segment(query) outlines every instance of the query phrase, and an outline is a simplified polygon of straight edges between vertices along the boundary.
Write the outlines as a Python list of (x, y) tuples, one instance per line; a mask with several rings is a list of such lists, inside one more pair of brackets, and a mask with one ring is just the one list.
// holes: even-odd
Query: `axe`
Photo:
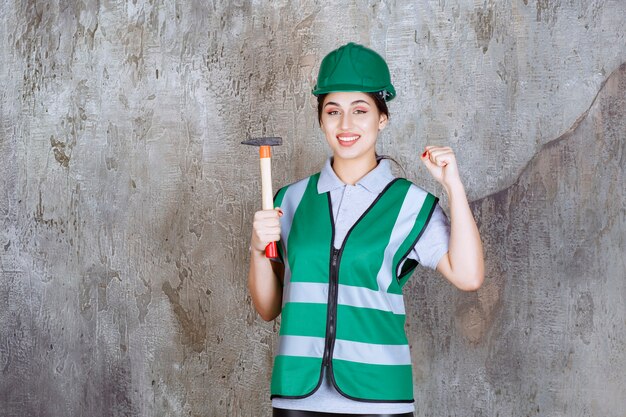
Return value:
[[(282, 145), (282, 137), (260, 137), (258, 138), (252, 138), (240, 143), (247, 145), (258, 146), (260, 147), (260, 162), (262, 186), (262, 210), (269, 210), (274, 209), (273, 200), (272, 182), (271, 177), (271, 146), (275, 146)], [(266, 247), (265, 252), (267, 258), (274, 258), (278, 257), (277, 247), (276, 242), (270, 242)]]

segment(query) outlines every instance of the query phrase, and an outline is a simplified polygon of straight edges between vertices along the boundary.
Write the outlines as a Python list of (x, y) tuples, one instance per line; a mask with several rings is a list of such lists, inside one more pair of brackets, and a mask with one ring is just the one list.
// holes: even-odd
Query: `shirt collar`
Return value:
[[(390, 163), (388, 159), (381, 159), (376, 167), (357, 182), (357, 186), (361, 186), (370, 192), (378, 195), (394, 177), (391, 171)], [(345, 187), (346, 184), (339, 179), (332, 167), (332, 156), (326, 160), (326, 161), (319, 178), (317, 188), (319, 194), (331, 191), (338, 188)]]

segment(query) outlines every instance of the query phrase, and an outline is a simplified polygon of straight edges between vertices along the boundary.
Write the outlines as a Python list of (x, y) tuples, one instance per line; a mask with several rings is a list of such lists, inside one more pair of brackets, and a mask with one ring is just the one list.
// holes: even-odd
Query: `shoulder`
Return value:
[(280, 188), (276, 193), (274, 197), (275, 202), (277, 206), (283, 204), (283, 200), (288, 200), (293, 199), (296, 195), (298, 200), (303, 194), (312, 178), (319, 177), (319, 172), (310, 176), (296, 181), (292, 183), (286, 185)]
[(430, 193), (421, 187), (417, 185), (411, 181), (403, 178), (406, 181), (410, 184), (410, 189), (414, 192), (425, 195)]
[(276, 195), (280, 194), (281, 192), (285, 193), (288, 189), (293, 188), (297, 188), (306, 187), (311, 179), (312, 178), (320, 175), (317, 173), (301, 179), (283, 186), (277, 191)]
[(394, 179), (394, 181), (406, 187), (406, 198), (411, 199), (409, 200), (425, 203), (435, 204), (438, 202), (438, 198), (434, 195), (417, 185), (408, 179), (399, 177), (399, 178)]

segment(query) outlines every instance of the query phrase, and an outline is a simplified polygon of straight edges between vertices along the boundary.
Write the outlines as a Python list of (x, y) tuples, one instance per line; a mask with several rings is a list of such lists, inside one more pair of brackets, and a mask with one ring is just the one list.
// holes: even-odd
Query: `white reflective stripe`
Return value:
[[(372, 290), (367, 288), (338, 284), (338, 304), (356, 307), (368, 308), (392, 312), (395, 314), (405, 314), (405, 310), (403, 296), (399, 294), (392, 294), (381, 291)], [(291, 282), (283, 288), (283, 307), (286, 302), (327, 303), (329, 285), (324, 283), (295, 282)]]
[(280, 207), (283, 212), (283, 216), (281, 218), (281, 238), (288, 238), (292, 224), (295, 212), (302, 199), (302, 198), (310, 180), (310, 178), (306, 178), (288, 186), (284, 196)]
[(405, 310), (403, 296), (399, 294), (391, 294), (381, 290), (377, 291), (366, 288), (339, 284), (338, 295), (338, 304), (356, 307), (361, 307), (374, 309), (393, 312), (395, 314), (405, 314)]
[(283, 307), (286, 302), (315, 303), (319, 303), (326, 304), (328, 299), (328, 284), (303, 282), (291, 282), (283, 288)]
[[(391, 345), (373, 344), (336, 339), (333, 352), (333, 358), (336, 359), (369, 364), (386, 365), (411, 365), (410, 349), (408, 345)], [(279, 344), (278, 355), (322, 358), (324, 353), (325, 339), (321, 337), (297, 336), (289, 336), (285, 335), (279, 337)]]
[(298, 336), (289, 336), (285, 335), (279, 337), (279, 344), (278, 355), (290, 356), (311, 357), (322, 358), (323, 356), (325, 344), (325, 339), (320, 337)]
[(411, 361), (409, 345), (389, 345), (373, 344), (336, 339), (333, 352), (333, 358), (336, 359), (362, 363), (382, 365), (410, 365)]
[(281, 228), (281, 239), (284, 250), (284, 278), (283, 285), (287, 285), (290, 281), (291, 276), (291, 272), (288, 260), (287, 251), (287, 243), (295, 212), (301, 201), (310, 179), (310, 177), (289, 185), (285, 193), (280, 207), (283, 212), (283, 215), (280, 220)]
[(411, 184), (406, 194), (400, 211), (395, 222), (389, 242), (385, 250), (382, 264), (377, 276), (377, 280), (380, 290), (387, 291), (390, 285), (395, 278), (395, 271), (392, 271), (392, 267), (393, 259), (400, 246), (413, 228), (416, 219), (428, 193), (415, 185)]

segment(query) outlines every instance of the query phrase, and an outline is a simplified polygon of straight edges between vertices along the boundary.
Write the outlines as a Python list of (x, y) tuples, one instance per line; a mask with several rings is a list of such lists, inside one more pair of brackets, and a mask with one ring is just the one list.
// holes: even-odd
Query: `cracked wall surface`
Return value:
[(415, 382), (416, 416), (624, 416), (626, 392), (625, 152), (626, 122), (626, 5), (622, 0), (392, 1), (271, 1), (11, 1), (0, 6), (0, 416), (269, 416), (269, 377), (279, 322), (264, 323), (254, 312), (246, 289), (247, 255), (252, 214), (260, 205), (257, 155), (238, 143), (249, 136), (279, 134), (286, 143), (275, 152), (274, 183), (281, 186), (319, 170), (328, 152), (318, 128), (311, 91), (321, 57), (342, 43), (355, 40), (379, 51), (389, 62), (398, 97), (390, 103), (391, 122), (380, 138), (379, 151), (396, 157), (409, 178), (440, 196), (442, 191), (419, 166), (418, 155), (427, 143), (454, 147), (485, 245), (487, 272), (485, 286), (475, 293), (460, 293), (431, 272), (419, 268), (405, 291)]

